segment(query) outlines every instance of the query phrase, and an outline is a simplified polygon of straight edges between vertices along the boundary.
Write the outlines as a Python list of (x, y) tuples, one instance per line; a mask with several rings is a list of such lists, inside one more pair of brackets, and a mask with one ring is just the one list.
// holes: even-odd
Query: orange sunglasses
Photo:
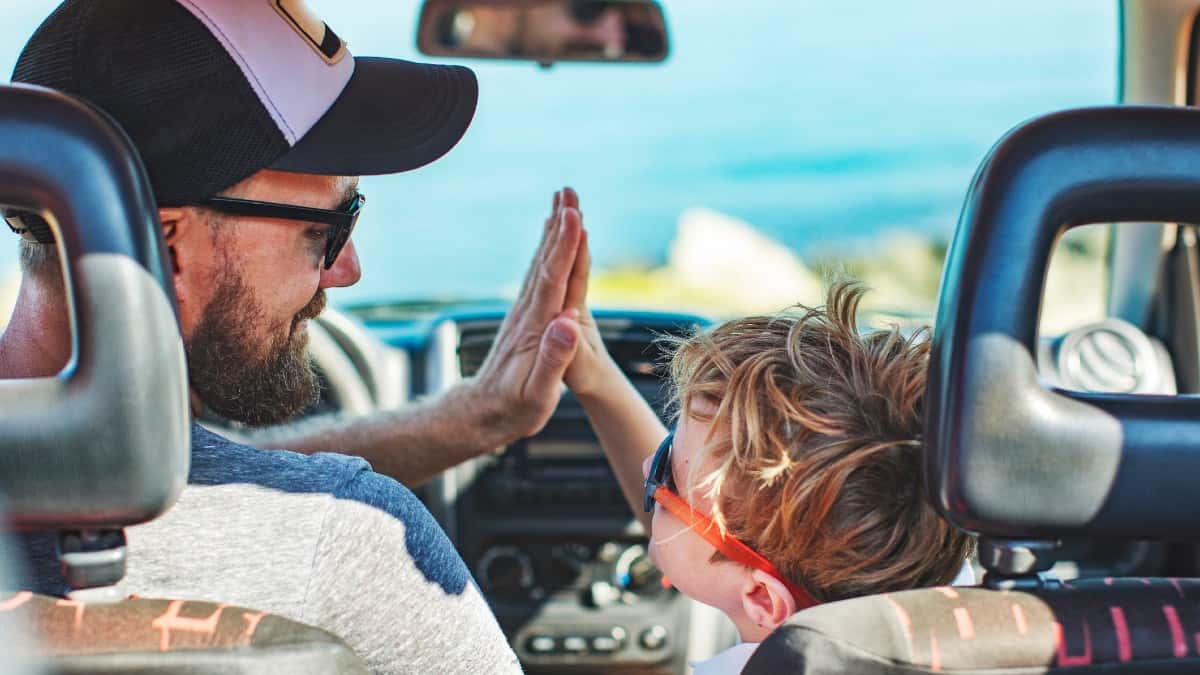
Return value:
[(772, 563), (739, 539), (722, 533), (711, 518), (695, 510), (678, 494), (673, 477), (671, 457), (674, 433), (673, 428), (656, 450), (644, 486), (644, 508), (647, 513), (652, 513), (656, 503), (661, 505), (669, 512), (695, 531), (729, 559), (739, 564), (765, 572), (780, 581), (791, 593), (799, 610), (819, 604), (810, 594), (788, 580)]

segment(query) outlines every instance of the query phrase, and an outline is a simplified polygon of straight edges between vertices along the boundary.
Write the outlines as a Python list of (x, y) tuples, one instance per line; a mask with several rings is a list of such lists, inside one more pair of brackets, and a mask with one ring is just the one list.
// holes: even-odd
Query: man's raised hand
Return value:
[[(543, 236), (519, 293), (501, 327), (486, 360), (470, 385), (474, 390), (474, 402), (482, 416), (478, 423), (487, 426), (496, 447), (540, 431), (553, 412), (561, 396), (563, 376), (574, 357), (580, 341), (579, 320), (582, 304), (579, 294), (577, 260), (586, 237), (577, 194), (569, 187), (554, 195), (551, 214), (544, 224)], [(567, 304), (570, 289), (572, 306)]]

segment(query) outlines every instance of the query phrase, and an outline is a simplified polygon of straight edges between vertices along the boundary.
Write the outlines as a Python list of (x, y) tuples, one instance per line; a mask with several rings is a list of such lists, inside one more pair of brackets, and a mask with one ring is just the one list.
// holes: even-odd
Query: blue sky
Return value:
[[(524, 270), (552, 192), (565, 183), (582, 193), (597, 266), (661, 262), (682, 210), (701, 205), (735, 215), (800, 252), (851, 250), (887, 230), (906, 228), (944, 239), (952, 231), (963, 192), (977, 162), (1004, 130), (1033, 115), (1062, 107), (1108, 103), (1115, 97), (1117, 3), (1092, 0), (977, 2), (922, 0), (868, 5), (800, 0), (740, 3), (688, 0), (664, 3), (671, 29), (672, 56), (664, 66), (559, 65), (547, 70), (528, 63), (470, 63), (481, 79), (481, 98), (475, 123), (461, 144), (444, 159), (410, 174), (363, 179), (362, 189), (371, 198), (355, 236), (366, 274), (360, 285), (333, 295), (340, 303), (369, 299), (497, 295), (514, 286)], [(420, 3), (312, 0), (308, 4), (348, 41), (354, 53), (415, 59), (414, 22)], [(22, 43), (55, 3), (27, 0), (0, 10), (0, 67), (9, 72)], [(0, 268), (14, 264), (8, 248), (0, 253)]]

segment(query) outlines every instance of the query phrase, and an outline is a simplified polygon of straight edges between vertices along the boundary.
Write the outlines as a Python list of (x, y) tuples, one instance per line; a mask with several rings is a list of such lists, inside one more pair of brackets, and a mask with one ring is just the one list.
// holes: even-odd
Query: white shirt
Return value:
[(709, 659), (702, 661), (689, 663), (692, 669), (693, 675), (724, 675), (740, 673), (760, 643), (742, 642), (721, 652)]

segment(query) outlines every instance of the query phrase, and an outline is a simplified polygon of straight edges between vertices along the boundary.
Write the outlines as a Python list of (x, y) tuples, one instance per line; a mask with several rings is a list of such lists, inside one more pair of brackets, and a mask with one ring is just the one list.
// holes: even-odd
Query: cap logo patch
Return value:
[(313, 14), (304, 4), (304, 0), (268, 0), (275, 9), (317, 53), (327, 63), (334, 64), (341, 60), (347, 52), (345, 44), (327, 25)]

